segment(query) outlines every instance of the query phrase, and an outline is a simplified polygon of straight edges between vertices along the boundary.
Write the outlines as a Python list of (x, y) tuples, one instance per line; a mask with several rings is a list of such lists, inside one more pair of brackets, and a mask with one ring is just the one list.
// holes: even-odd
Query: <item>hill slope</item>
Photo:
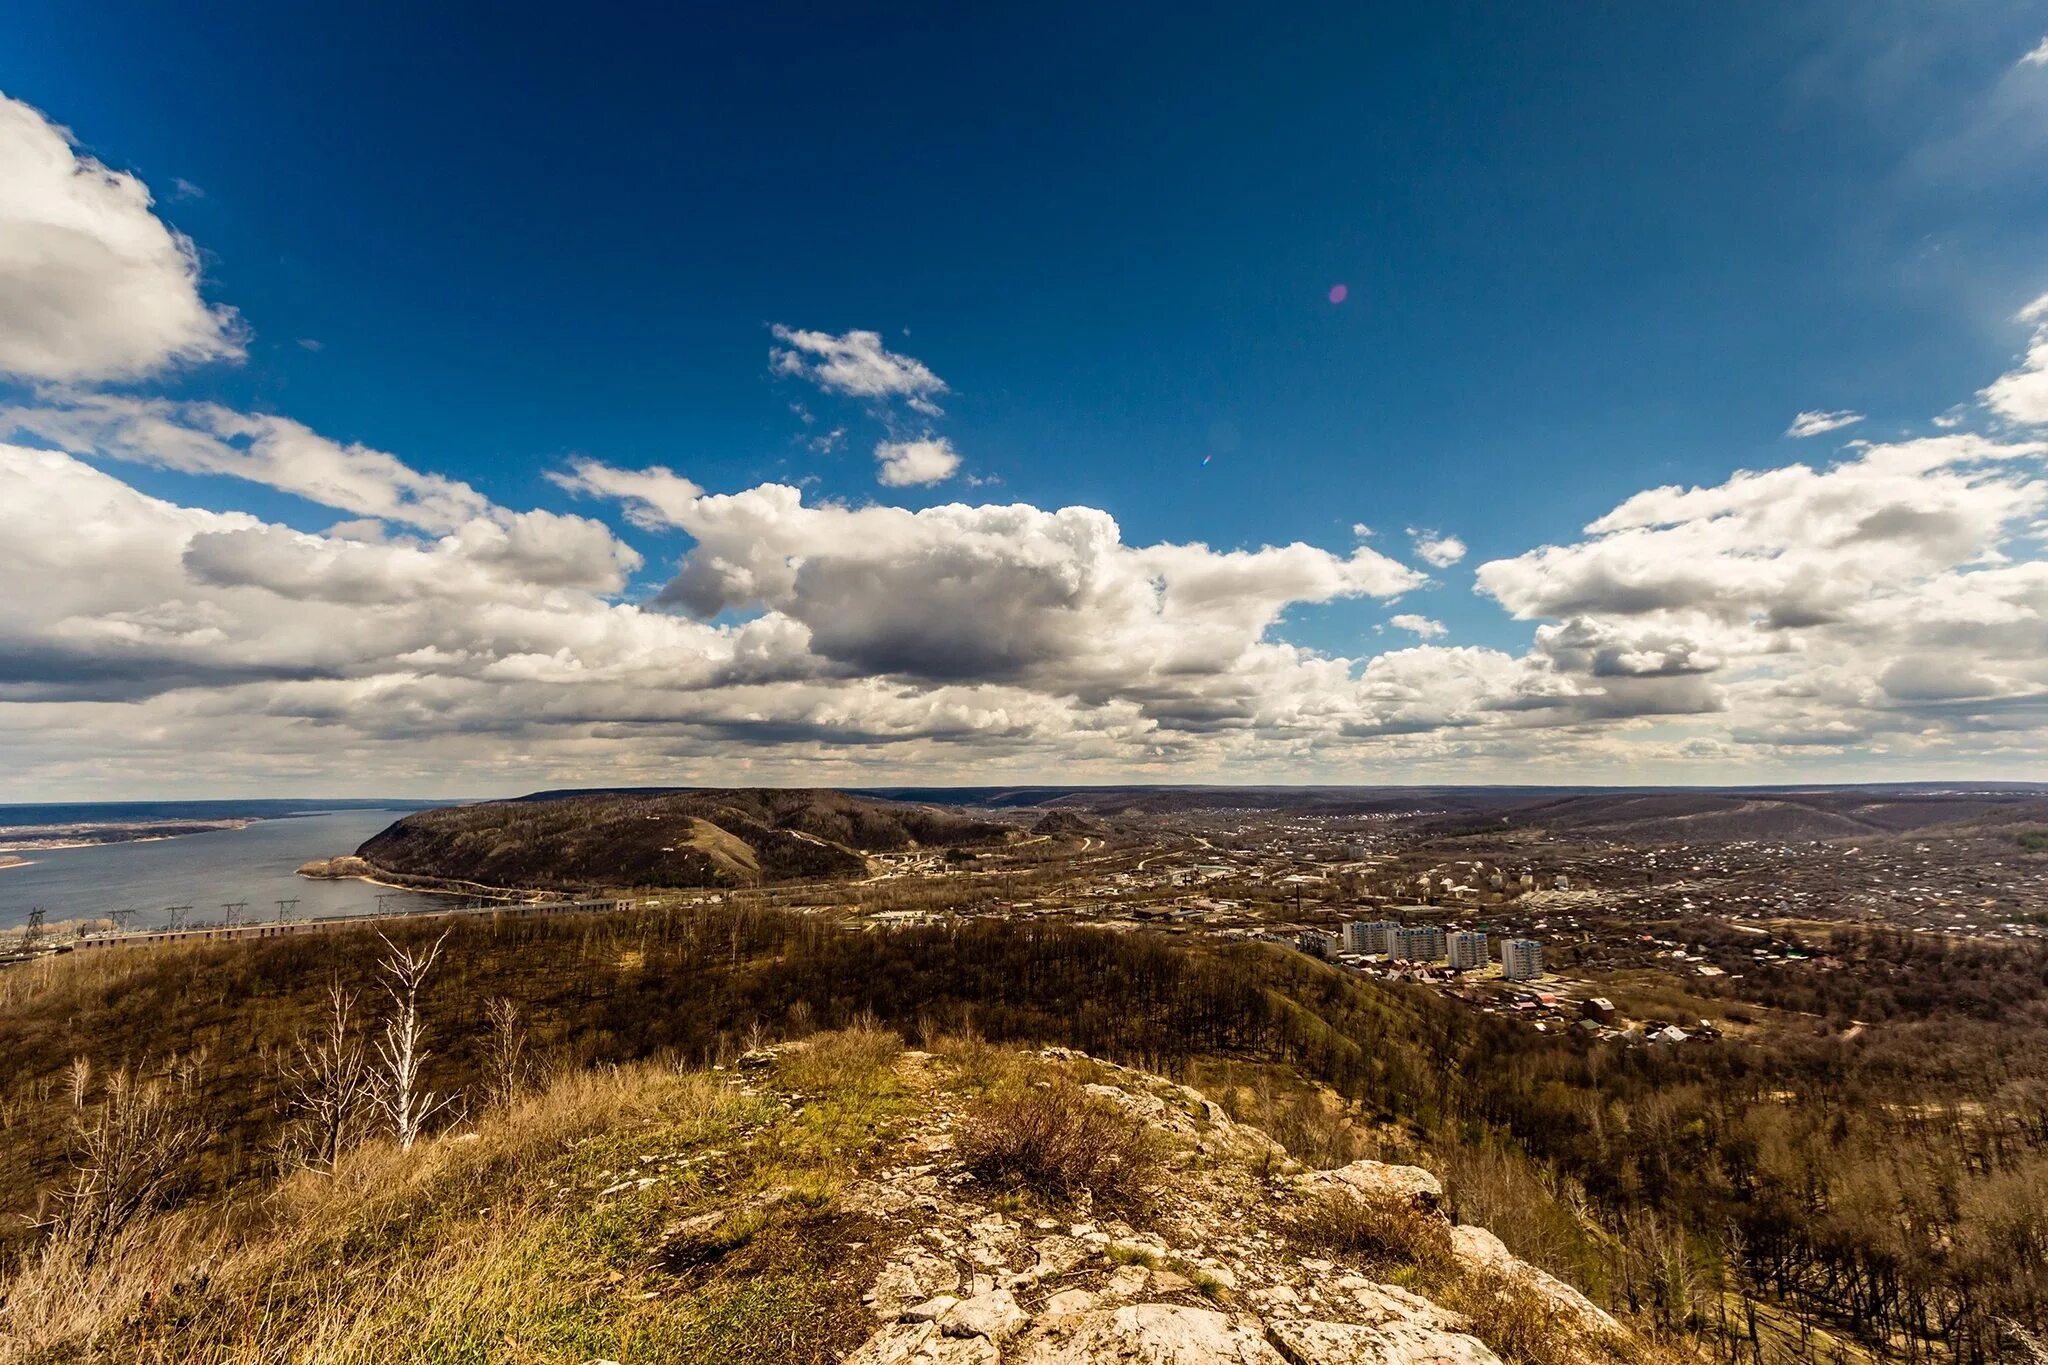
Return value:
[(1418, 829), (1449, 835), (1511, 827), (1579, 838), (1706, 843), (1877, 837), (1926, 831), (1958, 832), (2048, 821), (2048, 791), (2041, 784), (1987, 783), (1827, 787), (1582, 789), (1534, 787), (1240, 787), (919, 788), (875, 789), (870, 795), (997, 808), (1163, 817), (1211, 815), (1236, 811), (1284, 812), (1331, 817), (1386, 815), (1415, 817)]
[[(1062, 1051), (1014, 1053), (966, 1040), (908, 1053), (894, 1034), (863, 1027), (745, 1055), (734, 1068), (680, 1073), (668, 1065), (571, 1072), (409, 1152), (377, 1140), (349, 1148), (331, 1174), (292, 1173), (252, 1204), (144, 1219), (84, 1264), (58, 1243), (5, 1286), (9, 1331), (0, 1334), (0, 1362), (106, 1359), (195, 1362), (242, 1360), (616, 1362), (1093, 1365), (1140, 1361), (1225, 1365), (1498, 1365), (1654, 1359), (1646, 1345), (1570, 1288), (1517, 1260), (1484, 1230), (1457, 1225), (1429, 1172), (1366, 1161), (1323, 1172), (1297, 1166), (1272, 1140), (1181, 1085)], [(1048, 1188), (1048, 1160), (1078, 1183)], [(1019, 1137), (1017, 1114), (1041, 1113), (1040, 1125)]]
[(377, 869), (404, 876), (544, 889), (587, 887), (729, 887), (864, 874), (865, 854), (934, 846), (987, 844), (1008, 838), (1008, 827), (960, 815), (806, 789), (733, 789), (654, 793), (597, 793), (440, 808), (406, 816), (362, 845), (357, 854)]

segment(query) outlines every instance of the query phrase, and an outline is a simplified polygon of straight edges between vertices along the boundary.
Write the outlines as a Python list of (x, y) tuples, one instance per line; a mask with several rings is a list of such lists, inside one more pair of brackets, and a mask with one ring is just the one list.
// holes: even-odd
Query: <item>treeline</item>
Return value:
[[(842, 1025), (866, 1011), (913, 1037), (974, 1031), (994, 1041), (1057, 1042), (1170, 1073), (1211, 1057), (1288, 1064), (1359, 1101), (1369, 1118), (1399, 1125), (1454, 1169), (1514, 1153), (1567, 1203), (1580, 1202), (1611, 1235), (1584, 1244), (1562, 1271), (1674, 1326), (1711, 1329), (1740, 1346), (1752, 1327), (1728, 1316), (1730, 1296), (1757, 1295), (1788, 1305), (1794, 1323), (1821, 1323), (1908, 1357), (1947, 1348), (1962, 1360), (2012, 1359), (2019, 1348), (2003, 1322), (2048, 1331), (2048, 1069), (2038, 1034), (1993, 1019), (1904, 1024), (1847, 1039), (1824, 1028), (1757, 1047), (1739, 1042), (1633, 1049), (1534, 1031), (1413, 988), (1366, 982), (1275, 946), (1197, 947), (1146, 935), (988, 919), (885, 932), (858, 932), (811, 914), (698, 907), (624, 912), (587, 921), (521, 920), (457, 925), (420, 997), (429, 1050), (420, 1084), (444, 1095), (473, 1091), (490, 1072), (496, 1005), (517, 1009), (532, 1055), (563, 1067), (658, 1056), (712, 1061), (781, 1031)], [(379, 944), (370, 935), (335, 935), (53, 961), (0, 977), (0, 1213), (25, 1216), (67, 1173), (70, 1067), (81, 1056), (101, 1070), (182, 1053), (209, 1112), (209, 1145), (192, 1165), (188, 1196), (221, 1192), (268, 1171), (276, 1161), (283, 1067), (336, 983), (373, 1001)], [(425, 929), (395, 927), (401, 947)]]
[(1954, 937), (1846, 924), (1832, 929), (1825, 943), (1810, 950), (1831, 960), (1745, 965), (1740, 991), (1744, 998), (1776, 1008), (1826, 1016), (1840, 1022), (1964, 1017), (2048, 1026), (2048, 942)]
[[(450, 1094), (487, 1070), (491, 1000), (518, 1008), (534, 1054), (566, 1067), (668, 1055), (693, 1061), (715, 1059), (799, 1017), (811, 1026), (839, 1027), (865, 1011), (917, 1036), (973, 1030), (995, 1041), (1053, 1041), (1171, 1072), (1201, 1054), (1291, 1060), (1355, 1093), (1379, 1095), (1389, 1112), (1437, 1103), (1414, 1044), (1424, 1031), (1409, 1011), (1377, 993), (1349, 991), (1340, 1031), (1320, 1018), (1334, 974), (1271, 947), (1224, 955), (1191, 952), (1152, 937), (979, 920), (883, 933), (848, 931), (829, 918), (787, 912), (688, 907), (572, 921), (549, 919), (457, 923), (421, 1002), (431, 1025), (422, 1085)], [(0, 985), (0, 1216), (33, 1213), (33, 1197), (64, 1176), (68, 1137), (67, 1081), (77, 1058), (100, 1070), (175, 1054), (204, 1056), (200, 1086), (216, 1136), (196, 1168), (197, 1189), (217, 1193), (270, 1169), (279, 1117), (279, 1062), (320, 1014), (332, 984), (377, 1002), (379, 941), (368, 933), (340, 933), (251, 943), (54, 959)], [(420, 925), (393, 926), (401, 945), (427, 931)]]
[(1780, 1036), (1767, 1048), (1731, 1043), (1623, 1050), (1528, 1041), (1466, 1091), (1466, 1113), (1481, 1116), (1575, 1179), (1625, 1246), (1652, 1218), (1684, 1230), (1687, 1254), (1680, 1273), (1643, 1286), (1651, 1311), (1695, 1319), (1719, 1314), (1721, 1289), (1764, 1294), (1787, 1306), (1797, 1321), (1849, 1331), (1892, 1354), (1969, 1360), (2028, 1359), (2008, 1323), (2039, 1332), (2048, 1322), (2048, 1066), (2036, 1032), (1964, 1021), (1840, 1035)]

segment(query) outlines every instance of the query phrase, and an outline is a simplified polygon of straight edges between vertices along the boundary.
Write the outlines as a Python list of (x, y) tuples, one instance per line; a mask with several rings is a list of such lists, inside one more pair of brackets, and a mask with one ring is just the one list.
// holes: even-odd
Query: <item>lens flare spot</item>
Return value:
[(1332, 286), (1327, 293), (1330, 304), (1336, 305), (1344, 303), (1348, 296), (1348, 286), (1341, 282)]

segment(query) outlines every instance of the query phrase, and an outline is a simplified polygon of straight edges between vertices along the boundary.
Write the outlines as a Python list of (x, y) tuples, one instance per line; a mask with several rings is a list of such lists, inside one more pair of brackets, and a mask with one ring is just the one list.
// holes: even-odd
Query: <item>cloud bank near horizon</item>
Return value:
[[(604, 774), (609, 781), (1381, 780), (1661, 780), (2022, 771), (2048, 757), (2047, 298), (2019, 311), (2027, 349), (1977, 395), (1973, 429), (1848, 444), (1836, 462), (1739, 471), (1717, 484), (1634, 492), (1571, 538), (1463, 568), (1468, 544), (1449, 530), (1410, 529), (1413, 565), (1372, 548), (1131, 541), (1103, 508), (961, 501), (920, 508), (822, 499), (789, 482), (710, 491), (680, 471), (578, 458), (548, 472), (565, 505), (517, 509), (403, 456), (323, 435), (289, 417), (138, 392), (150, 377), (243, 358), (248, 329), (232, 308), (205, 300), (194, 247), (157, 218), (143, 182), (79, 154), (70, 135), (25, 104), (0, 102), (0, 367), (20, 390), (0, 411), (0, 729), (14, 797), (213, 785), (502, 791)], [(885, 347), (879, 333), (773, 327), (770, 372), (873, 407), (887, 434), (875, 447), (883, 493), (953, 478), (962, 457), (932, 426), (950, 389), (926, 363)], [(139, 470), (222, 477), (327, 509), (325, 529), (301, 530), (237, 508), (186, 505), (138, 487)], [(1381, 604), (1412, 644), (1332, 653), (1289, 641), (1289, 613), (1344, 600)], [(1455, 570), (1530, 634), (1520, 652), (1464, 643), (1418, 601)], [(1862, 421), (1855, 412), (1802, 411), (1787, 434), (1811, 437)]]

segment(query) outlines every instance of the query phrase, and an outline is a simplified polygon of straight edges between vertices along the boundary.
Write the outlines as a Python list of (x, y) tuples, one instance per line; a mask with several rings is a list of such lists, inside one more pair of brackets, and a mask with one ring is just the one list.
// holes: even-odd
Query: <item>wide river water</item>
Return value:
[(387, 909), (446, 905), (445, 898), (395, 892), (360, 881), (319, 881), (295, 876), (295, 868), (310, 859), (347, 854), (407, 812), (400, 810), (348, 809), (256, 821), (241, 829), (184, 835), (167, 839), (21, 853), (29, 865), (0, 868), (0, 930), (24, 924), (32, 907), (44, 907), (49, 923), (103, 915), (120, 908), (135, 908), (135, 927), (164, 924), (166, 906), (190, 903), (192, 920), (221, 920), (225, 902), (247, 901), (246, 919), (275, 918), (279, 899), (296, 898), (295, 917), (375, 912), (380, 893), (391, 897)]

